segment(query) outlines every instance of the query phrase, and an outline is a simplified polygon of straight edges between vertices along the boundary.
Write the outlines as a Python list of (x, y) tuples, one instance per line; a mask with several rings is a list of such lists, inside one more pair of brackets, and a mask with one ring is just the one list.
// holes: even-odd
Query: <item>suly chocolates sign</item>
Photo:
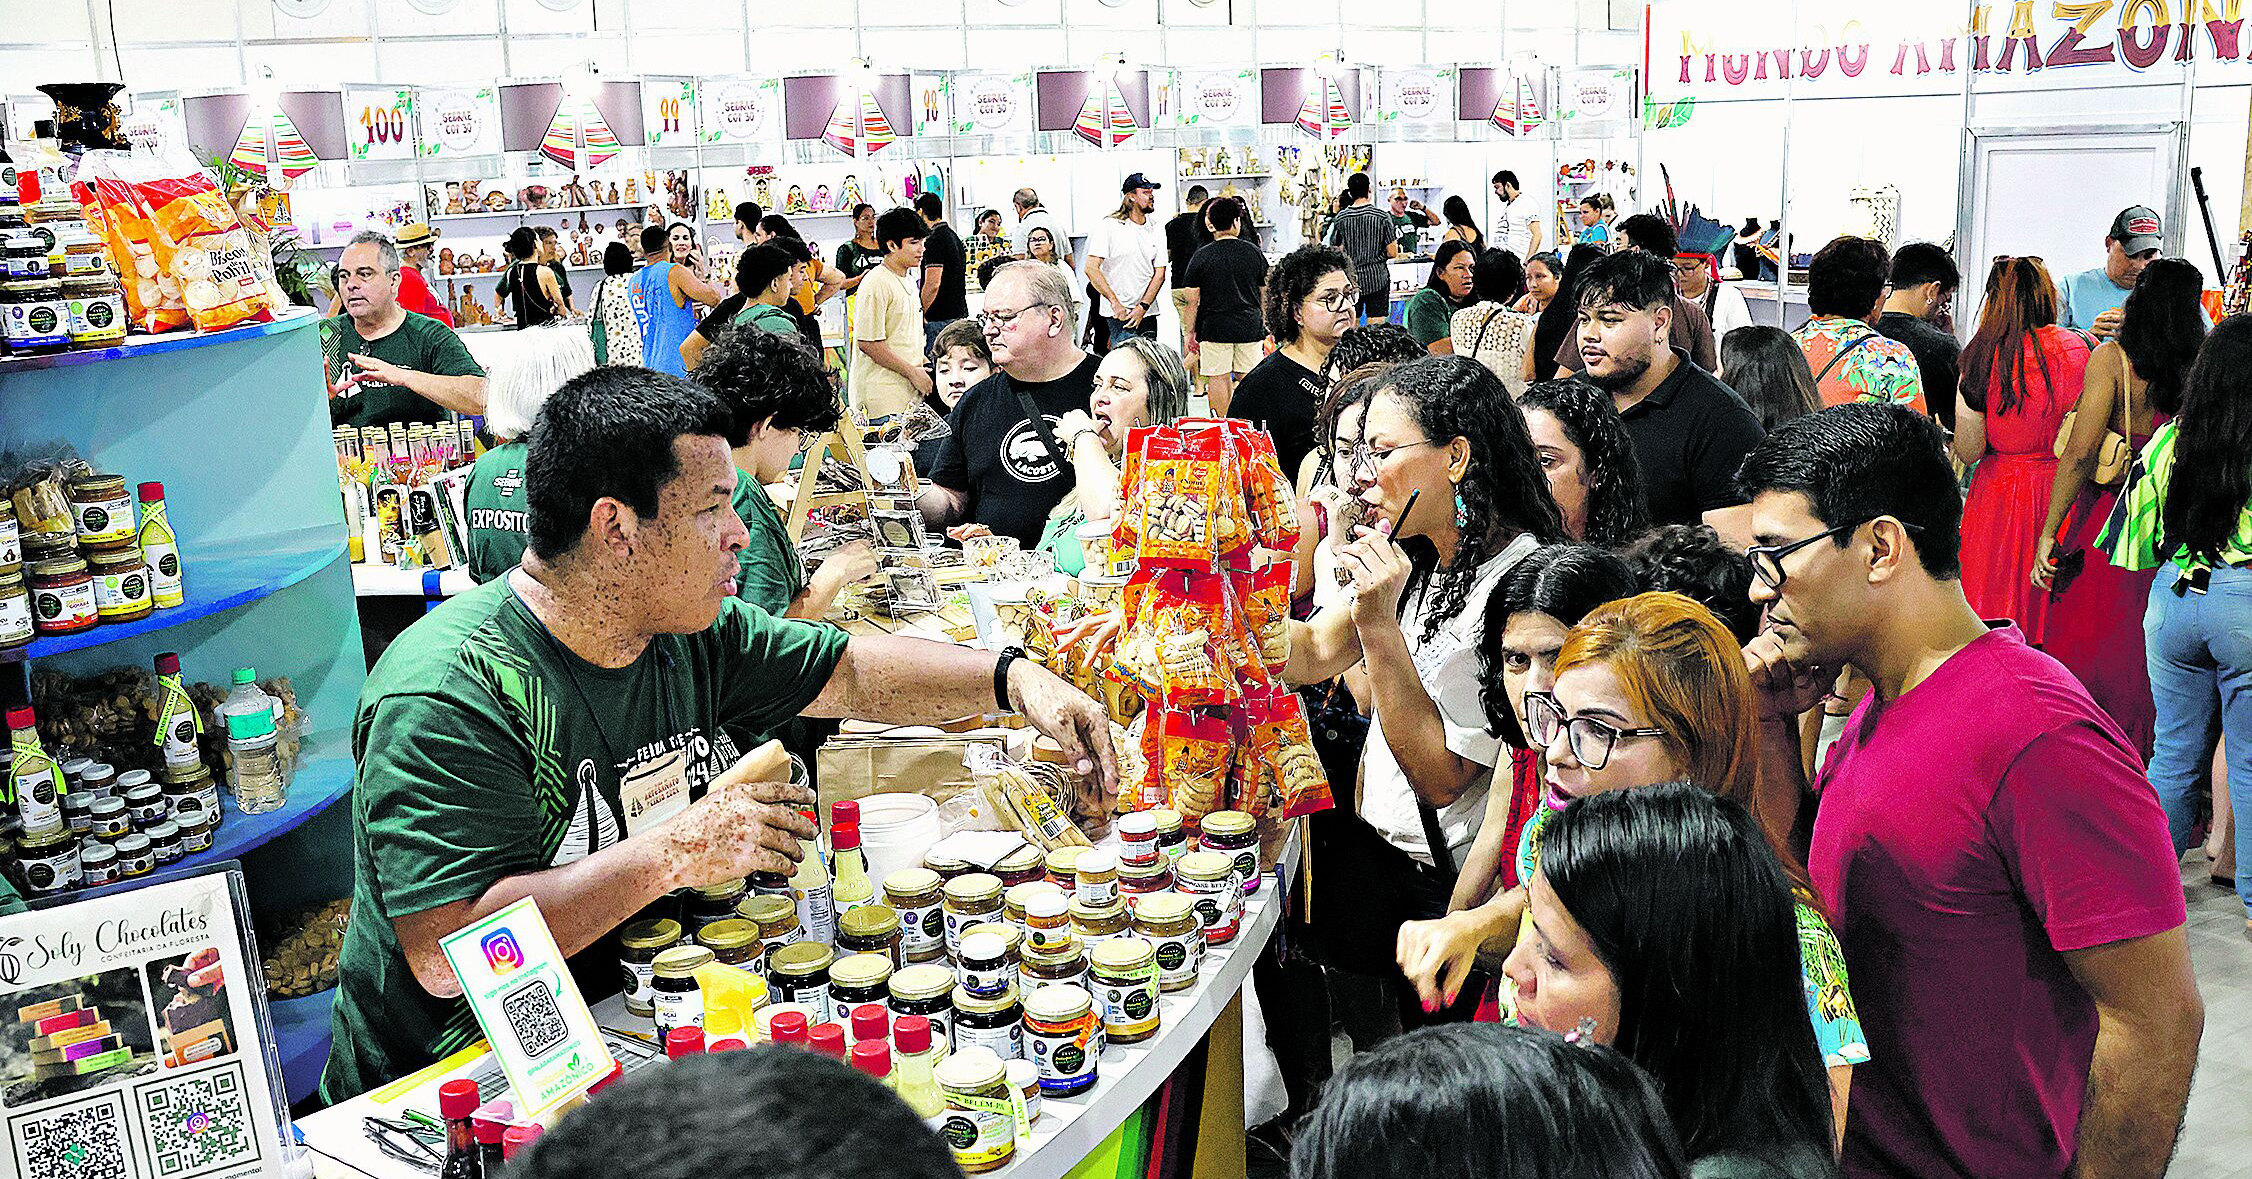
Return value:
[(1788, 86), (1799, 96), (1848, 96), (1956, 92), (1966, 71), (1999, 84), (2082, 86), (2180, 68), (2186, 62), (2252, 64), (2252, 42), (2245, 38), (2244, 0), (1998, 0), (1968, 8), (1960, 2), (1901, 0), (1809, 7), (1786, 0), (1657, 0), (1648, 7), (1647, 76), (1653, 95), (1662, 99), (1692, 95), (1702, 100), (1780, 97)]

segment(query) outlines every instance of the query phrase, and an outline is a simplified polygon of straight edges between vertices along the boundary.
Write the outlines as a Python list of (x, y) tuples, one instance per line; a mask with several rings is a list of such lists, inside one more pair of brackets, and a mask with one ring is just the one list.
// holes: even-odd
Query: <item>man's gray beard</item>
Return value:
[(1616, 392), (1632, 386), (1644, 376), (1652, 364), (1646, 356), (1638, 362), (1622, 366), (1608, 377), (1599, 377), (1591, 370), (1582, 373), (1588, 381), (1606, 392)]

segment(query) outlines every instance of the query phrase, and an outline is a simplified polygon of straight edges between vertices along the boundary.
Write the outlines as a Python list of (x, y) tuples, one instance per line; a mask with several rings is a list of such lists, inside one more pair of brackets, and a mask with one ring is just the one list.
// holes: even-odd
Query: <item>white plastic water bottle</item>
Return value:
[(233, 690), (219, 708), (226, 730), (231, 763), (228, 776), (239, 810), (248, 815), (280, 809), (285, 800), (287, 780), (281, 765), (276, 724), (282, 702), (259, 689), (255, 669), (246, 667), (233, 672)]

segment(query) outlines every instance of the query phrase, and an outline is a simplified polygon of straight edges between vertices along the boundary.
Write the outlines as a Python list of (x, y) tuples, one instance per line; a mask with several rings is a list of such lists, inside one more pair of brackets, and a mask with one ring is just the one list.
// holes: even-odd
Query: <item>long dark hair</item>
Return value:
[[(1457, 240), (1449, 240), (1441, 244), (1434, 254), (1427, 278), (1426, 288), (1438, 291), (1450, 306), (1457, 308), (1467, 307), (1476, 300), (1475, 279), (1476, 251), (1471, 245)], [(1471, 291), (1459, 300), (1449, 291), (1441, 277), (1441, 272), (1457, 258), (1466, 254), (1471, 256), (1473, 283)]]
[(1481, 664), (1481, 701), (1492, 731), (1515, 747), (1528, 746), (1501, 678), (1504, 657), (1503, 640), (1508, 620), (1516, 614), (1541, 613), (1570, 628), (1600, 605), (1635, 594), (1637, 587), (1633, 571), (1620, 556), (1607, 549), (1584, 543), (1557, 543), (1540, 547), (1513, 566), (1487, 600), (1478, 651)]
[(1442, 214), (1449, 227), (1461, 227), (1471, 231), (1472, 236), (1468, 244), (1475, 248), (1483, 245), (1483, 236), (1472, 216), (1466, 201), (1459, 195), (1449, 195), (1442, 203)]
[(2181, 258), (2158, 258), (2146, 265), (2125, 304), (2117, 341), (2135, 373), (2147, 381), (2149, 402), (2155, 411), (2171, 416), (2181, 412), (2184, 385), (2206, 333), (2202, 300), (2202, 274), (2195, 265)]
[(1779, 1159), (1801, 1151), (1828, 1159), (1833, 1126), (1824, 1063), (1806, 1008), (1796, 915), (1790, 885), (1767, 840), (1745, 808), (1700, 786), (1679, 783), (1595, 794), (1573, 801), (1543, 832), (1540, 871), (1553, 895), (1586, 933), (1619, 991), (1620, 1023), (1612, 1043), (1655, 1078), (1691, 1159), (1735, 1151)]
[(2228, 318), (2215, 328), (2199, 352), (2183, 394), (2171, 476), (2162, 510), (2160, 554), (2185, 547), (2191, 555), (2216, 564), (2252, 494), (2252, 406), (2243, 375), (2252, 371), (2252, 316), (2240, 314)]
[(2057, 323), (2057, 288), (2039, 257), (1997, 257), (1989, 273), (1978, 329), (1961, 353), (1962, 399), (1977, 412), (2012, 412), (2023, 402), (2027, 385), (2026, 360), (2030, 352), (2045, 386), (2051, 380), (2046, 351), (2039, 346), (2037, 329)]
[(1429, 1027), (1394, 1038), (1348, 1063), (1329, 1083), (1293, 1146), (1290, 1173), (1297, 1179), (1370, 1179), (1475, 1176), (1479, 1179), (1685, 1179), (1689, 1172), (1664, 1106), (1650, 1079), (1619, 1052), (1594, 1043), (1572, 1043), (1553, 1033), (1492, 1023)]
[(1815, 413), (1822, 409), (1813, 374), (1803, 351), (1790, 334), (1775, 326), (1751, 325), (1729, 330), (1719, 342), (1720, 379), (1742, 396), (1759, 419), (1763, 430), (1770, 431), (1784, 422)]
[(1474, 263), (1472, 301), (1512, 304), (1526, 292), (1525, 268), (1513, 251), (1501, 248), (1488, 248), (1480, 251)]
[(1545, 544), (1564, 540), (1561, 516), (1542, 473), (1521, 413), (1497, 377), (1468, 357), (1441, 355), (1405, 362), (1389, 370), (1373, 396), (1393, 395), (1405, 404), (1427, 437), (1437, 445), (1460, 436), (1469, 442), (1469, 463), (1457, 490), (1466, 517), (1452, 562), (1440, 567), (1430, 542), (1414, 537), (1407, 549), (1416, 566), (1415, 581), (1428, 580), (1434, 590), (1424, 610), (1423, 639), (1427, 642), (1445, 622), (1461, 615), (1480, 566), (1522, 532)]
[(1559, 277), (1557, 295), (1545, 306), (1536, 323), (1532, 346), (1536, 378), (1554, 377), (1557, 367), (1554, 357), (1576, 320), (1578, 309), (1578, 282), (1588, 267), (1606, 255), (1601, 247), (1591, 244), (1577, 244), (1570, 249)]
[(1621, 548), (1651, 525), (1636, 449), (1608, 393), (1579, 378), (1534, 382), (1517, 398), (1521, 410), (1544, 410), (1555, 417), (1569, 442), (1580, 450), (1591, 484), (1585, 542), (1607, 548)]

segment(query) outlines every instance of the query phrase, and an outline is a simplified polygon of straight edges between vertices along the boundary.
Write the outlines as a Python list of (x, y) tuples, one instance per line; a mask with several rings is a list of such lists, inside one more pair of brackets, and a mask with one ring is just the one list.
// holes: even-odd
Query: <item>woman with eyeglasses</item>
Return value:
[(1266, 328), (1279, 345), (1236, 383), (1227, 415), (1265, 427), (1273, 437), (1284, 472), (1294, 474), (1314, 444), (1314, 424), (1327, 386), (1322, 377), (1329, 353), (1346, 330), (1355, 325), (1359, 295), (1349, 258), (1333, 246), (1307, 245), (1293, 251), (1275, 264), (1268, 274), (1263, 311)]
[(1027, 233), (1026, 246), (1029, 259), (1050, 267), (1062, 278), (1066, 286), (1074, 289), (1075, 317), (1084, 323), (1085, 303), (1076, 297), (1080, 286), (1073, 272), (1062, 260), (1062, 250), (1067, 243), (1059, 243), (1048, 226), (1036, 225)]
[(1786, 871), (1754, 819), (1732, 800), (1687, 783), (1667, 783), (1575, 799), (1547, 826), (1545, 851), (1532, 882), (1526, 931), (1507, 960), (1520, 1026), (1579, 1034), (1624, 1053), (1654, 1079), (1685, 1151), (1692, 1179), (1834, 1179), (1838, 1174), (1820, 1050), (1795, 994), (1804, 950), (1805, 912)]
[[(1522, 708), (1526, 734), (1546, 761), (1544, 803), (1524, 826), (1516, 851), (1518, 879), (1529, 881), (1543, 860), (1543, 831), (1574, 799), (1683, 779), (1739, 804), (1757, 819), (1797, 898), (1806, 1012), (1830, 1072), (1837, 1133), (1842, 1134), (1851, 1066), (1868, 1060), (1868, 1048), (1852, 1002), (1837, 941), (1816, 900), (1803, 865), (1787, 849), (1784, 810), (1765, 804), (1758, 788), (1756, 715), (1748, 674), (1736, 639), (1709, 610), (1678, 593), (1646, 593), (1598, 607), (1570, 630), (1557, 653), (1551, 692), (1527, 691)], [(1420, 987), (1431, 987), (1466, 974), (1479, 949), (1507, 937), (1523, 909), (1524, 897), (1504, 895), (1470, 916), (1457, 916), (1422, 934), (1421, 956), (1402, 965)]]
[(1184, 361), (1170, 347), (1138, 334), (1107, 352), (1096, 371), (1089, 411), (1068, 410), (1054, 428), (1071, 460), (1077, 483), (1052, 512), (1036, 548), (1055, 554), (1057, 571), (1077, 577), (1085, 568), (1085, 558), (1076, 532), (1091, 521), (1109, 527), (1121, 504), (1121, 469), (1128, 432), (1137, 427), (1167, 425), (1186, 415), (1190, 384)]
[[(1362, 759), (1358, 817), (1316, 826), (1315, 855), (1333, 867), (1313, 876), (1326, 934), (1358, 970), (1392, 977), (1399, 924), (1445, 912), (1459, 865), (1481, 824), (1502, 746), (1482, 710), (1477, 655), (1487, 600), (1508, 571), (1541, 545), (1561, 539), (1562, 526), (1519, 413), (1496, 378), (1473, 360), (1427, 356), (1383, 371), (1364, 400), (1340, 414), (1339, 438), (1354, 441), (1340, 456), (1348, 487), (1367, 516), (1337, 553), (1339, 568), (1351, 581), (1351, 596), (1292, 626), (1291, 655), (1283, 677), (1294, 685), (1324, 681), (1365, 662), (1372, 721)], [(1401, 993), (1404, 1020), (1422, 1020), (1412, 996)]]
[(1964, 349), (1953, 451), (1964, 465), (1976, 464), (1962, 512), (1962, 589), (1969, 603), (1983, 619), (2016, 621), (2028, 644), (2043, 644), (2050, 595), (2035, 590), (2027, 575), (2039, 544), (2057, 468), (2054, 446), (2062, 421), (2080, 395), (2091, 352), (2087, 339), (2058, 325), (2057, 287), (2039, 257), (1997, 258), (1990, 271), (1978, 330)]

